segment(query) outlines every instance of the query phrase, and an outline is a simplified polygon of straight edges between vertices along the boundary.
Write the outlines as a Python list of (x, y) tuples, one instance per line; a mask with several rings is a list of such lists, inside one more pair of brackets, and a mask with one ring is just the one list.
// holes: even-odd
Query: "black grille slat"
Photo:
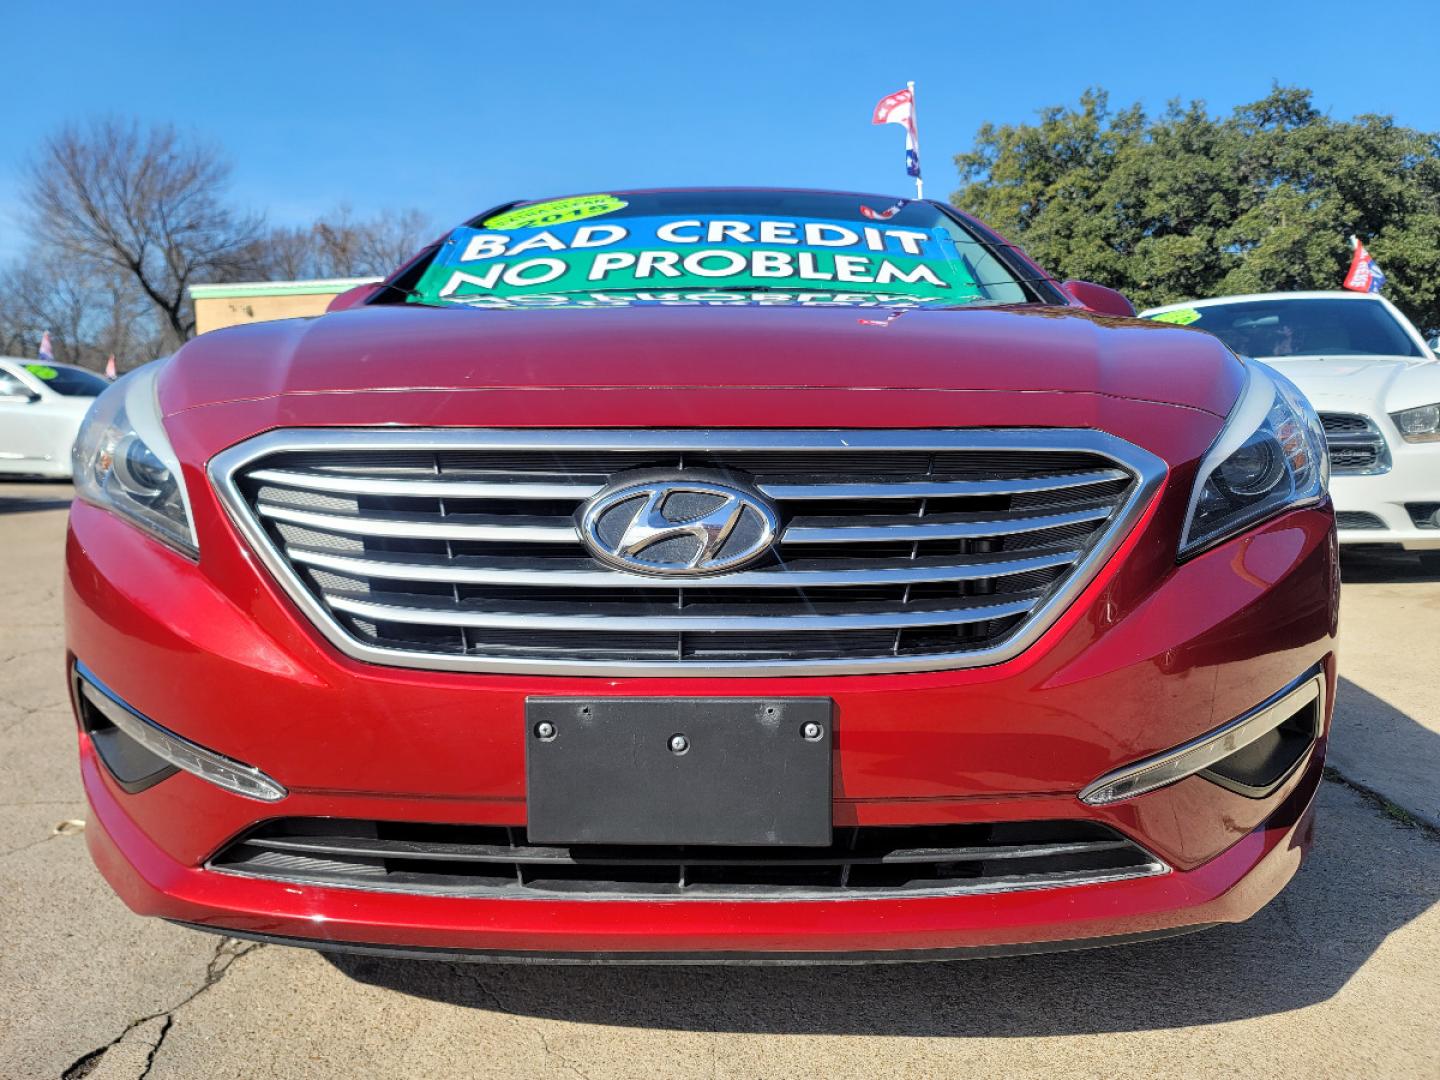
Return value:
[[(823, 448), (773, 449), (627, 449), (623, 431), (612, 448), (586, 437), (573, 446), (470, 449), (454, 438), (426, 450), (280, 450), (253, 458), (234, 477), (256, 524), (316, 607), (367, 649), (448, 658), (662, 664), (828, 662), (959, 656), (1002, 646), (1072, 577), (1089, 552), (1108, 537), (1121, 507), (1130, 507), (1139, 482), (1134, 470), (1101, 453), (1064, 449), (966, 449), (963, 432), (898, 434), (896, 444), (934, 441), (935, 449), (878, 449), (866, 436)], [(681, 582), (618, 571), (591, 557), (573, 524), (585, 496), (637, 469), (707, 469), (771, 492), (782, 521), (781, 542), (768, 557), (737, 572)], [(614, 621), (591, 626), (576, 615), (588, 612)], [(745, 617), (745, 626), (719, 624), (728, 616)], [(944, 625), (928, 624), (935, 612), (948, 613)], [(761, 621), (804, 618), (804, 626)]]
[(826, 848), (742, 848), (528, 844), (523, 829), (322, 819), (284, 819), (267, 823), (237, 840), (210, 861), (212, 868), (259, 877), (390, 891), (482, 896), (589, 895), (760, 898), (969, 891), (1003, 888), (1043, 887), (1165, 872), (1162, 864), (1109, 827), (1085, 821), (1013, 822), (974, 825), (837, 828), (834, 842)]
[(1321, 413), (1320, 417), (1326, 436), (1333, 474), (1370, 474), (1387, 471), (1390, 463), (1389, 450), (1382, 432), (1368, 417), (1356, 414)]
[[(685, 851), (658, 849), (613, 850), (601, 847), (578, 852), (567, 847), (470, 844), (336, 837), (268, 837), (263, 835), (244, 841), (247, 847), (270, 851), (285, 851), (347, 858), (366, 857), (396, 859), (407, 858), (439, 861), (607, 866), (612, 865), (768, 866), (777, 861), (775, 857), (758, 855), (756, 849), (720, 849), (708, 847)], [(816, 855), (803, 852), (784, 856), (785, 865), (821, 866), (949, 862), (983, 860), (1019, 860), (1049, 858), (1061, 854), (1084, 854), (1130, 847), (1126, 840), (1117, 839), (945, 848), (897, 849), (881, 853), (850, 851), (838, 854)]]
[(1335, 516), (1338, 528), (1349, 530), (1382, 530), (1386, 528), (1384, 521), (1373, 513), (1354, 511), (1337, 511)]
[(1373, 447), (1348, 447), (1340, 446), (1331, 448), (1332, 469), (1336, 472), (1349, 472), (1369, 470), (1375, 467), (1379, 459), (1378, 449)]
[(1364, 417), (1354, 415), (1326, 413), (1321, 415), (1322, 426), (1326, 433), (1365, 432), (1370, 428)]

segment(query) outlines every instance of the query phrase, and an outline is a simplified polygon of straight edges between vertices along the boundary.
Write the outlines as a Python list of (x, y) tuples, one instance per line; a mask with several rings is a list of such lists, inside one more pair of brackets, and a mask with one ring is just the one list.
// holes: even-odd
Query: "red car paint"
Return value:
[[(1243, 797), (1198, 776), (1111, 806), (1087, 806), (1076, 794), (1100, 775), (1212, 731), (1317, 664), (1333, 692), (1337, 556), (1329, 504), (1286, 512), (1182, 564), (1174, 553), (1198, 466), (1244, 380), (1239, 362), (1209, 336), (1057, 306), (906, 312), (878, 327), (847, 310), (661, 308), (538, 314), (364, 307), (319, 318), (241, 327), (188, 343), (162, 375), (159, 395), (169, 437), (184, 467), (201, 554), (198, 566), (103, 510), (77, 502), (71, 514), (65, 590), (69, 651), (138, 711), (199, 744), (264, 769), (290, 791), (277, 807), (237, 797), (183, 772), (135, 795), (122, 790), (80, 733), (82, 773), (95, 818), (88, 838), (99, 869), (133, 910), (221, 930), (304, 940), (482, 952), (852, 953), (1004, 946), (1138, 933), (1245, 919), (1283, 888), (1307, 847), (1329, 716), (1303, 765), (1266, 798)], [(622, 428), (662, 426), (878, 428), (1065, 427), (1102, 429), (1160, 456), (1169, 473), (1139, 522), (1079, 597), (1031, 648), (996, 666), (915, 674), (731, 678), (562, 677), (407, 670), (352, 661), (328, 644), (260, 564), (212, 491), (204, 466), (217, 452), (271, 428), (344, 426)], [(835, 700), (834, 819), (836, 826), (1084, 819), (1107, 823), (1161, 858), (1172, 871), (1159, 877), (988, 895), (819, 901), (480, 900), (293, 885), (216, 873), (203, 864), (227, 842), (269, 816), (525, 825), (524, 700), (531, 695), (819, 695)]]

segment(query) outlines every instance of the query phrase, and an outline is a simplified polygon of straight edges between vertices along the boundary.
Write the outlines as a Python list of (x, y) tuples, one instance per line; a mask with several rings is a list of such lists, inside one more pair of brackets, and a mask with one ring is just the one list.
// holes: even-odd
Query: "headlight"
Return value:
[(1440, 441), (1440, 403), (1403, 410), (1390, 415), (1404, 440), (1408, 442), (1429, 442)]
[(1292, 383), (1277, 373), (1247, 363), (1247, 385), (1221, 433), (1201, 463), (1181, 539), (1179, 556), (1189, 556), (1284, 510), (1320, 501), (1328, 489), (1329, 463), (1323, 428), (1312, 406)]
[(123, 517), (166, 544), (193, 558), (199, 553), (188, 498), (181, 475), (180, 465), (164, 431), (157, 399), (156, 378), (163, 364), (153, 363), (136, 370), (113, 383), (96, 400), (85, 417), (73, 448), (74, 484), (79, 498)]

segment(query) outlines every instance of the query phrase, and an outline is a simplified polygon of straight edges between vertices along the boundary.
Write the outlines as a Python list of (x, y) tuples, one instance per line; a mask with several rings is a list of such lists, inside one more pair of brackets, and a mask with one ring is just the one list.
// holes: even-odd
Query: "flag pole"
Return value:
[[(915, 130), (915, 147), (917, 159), (917, 172), (919, 168), (918, 110), (915, 92), (915, 81), (907, 81), (907, 87), (911, 94), (911, 120)], [(917, 200), (923, 200), (923, 179), (918, 174), (915, 178), (917, 196)]]

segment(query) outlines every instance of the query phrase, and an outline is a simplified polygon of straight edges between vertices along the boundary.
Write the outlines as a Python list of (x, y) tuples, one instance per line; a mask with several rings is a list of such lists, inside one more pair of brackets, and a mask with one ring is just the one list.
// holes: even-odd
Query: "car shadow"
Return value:
[(1342, 584), (1377, 583), (1412, 583), (1440, 581), (1440, 574), (1428, 572), (1421, 564), (1416, 554), (1396, 549), (1359, 549), (1341, 548), (1341, 568)]
[(73, 489), (66, 483), (47, 480), (26, 481), (7, 479), (0, 480), (0, 515), (63, 509), (69, 507), (73, 497)]
[(1281, 896), (1248, 922), (1152, 943), (1027, 957), (846, 967), (580, 966), (463, 963), (327, 954), (330, 964), (359, 982), (454, 1005), (579, 1023), (704, 1032), (990, 1037), (1112, 1033), (1215, 1024), (1290, 1011), (1323, 1002), (1341, 989), (1386, 938), (1440, 901), (1440, 844), (1424, 831), (1389, 820), (1366, 797), (1331, 779), (1322, 784), (1316, 844), (1307, 863)]

